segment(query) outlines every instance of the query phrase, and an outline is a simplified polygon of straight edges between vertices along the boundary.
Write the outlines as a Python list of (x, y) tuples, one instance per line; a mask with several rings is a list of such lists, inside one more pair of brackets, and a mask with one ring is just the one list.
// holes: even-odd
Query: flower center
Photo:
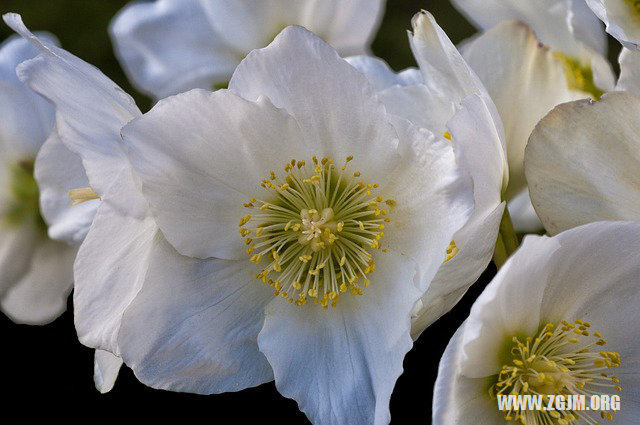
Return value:
[(268, 194), (265, 200), (252, 199), (243, 206), (256, 211), (251, 215), (246, 215), (240, 221), (240, 232), (248, 246), (246, 250), (251, 262), (258, 264), (267, 259), (266, 266), (255, 277), (275, 289), (274, 296), (281, 296), (296, 305), (306, 305), (309, 297), (326, 309), (330, 303), (335, 308), (341, 293), (349, 292), (360, 296), (371, 281), (366, 277), (376, 269), (370, 250), (376, 249), (386, 252), (379, 243), (384, 234), (383, 229), (389, 221), (387, 208), (395, 205), (394, 201), (377, 196), (373, 192), (378, 188), (378, 184), (368, 184), (359, 179), (360, 172), (346, 172), (348, 164), (354, 157), (349, 156), (343, 166), (337, 168), (331, 159), (323, 158), (319, 161), (314, 155), (313, 166), (307, 166), (305, 161), (292, 160), (284, 166), (286, 177), (282, 181), (273, 170), (261, 184)]
[(5, 222), (12, 226), (18, 226), (28, 220), (33, 220), (40, 229), (46, 232), (47, 227), (40, 213), (39, 206), (39, 192), (37, 184), (33, 174), (34, 168), (34, 160), (29, 158), (21, 160), (11, 165), (9, 170), (10, 200), (8, 207), (5, 211), (4, 216)]
[(633, 16), (632, 20), (637, 23), (640, 19), (640, 0), (625, 0), (625, 1), (631, 10), (631, 12)]
[[(590, 323), (577, 320), (573, 323), (562, 321), (560, 327), (550, 323), (546, 324), (535, 338), (526, 337), (523, 341), (517, 337), (512, 338), (513, 345), (511, 349), (512, 364), (505, 364), (500, 372), (496, 383), (490, 388), (490, 395), (495, 399), (498, 394), (533, 395), (542, 395), (545, 406), (548, 401), (546, 395), (585, 395), (588, 401), (590, 396), (613, 390), (621, 391), (618, 378), (604, 372), (609, 369), (618, 367), (621, 362), (619, 353), (600, 351), (602, 346), (606, 345), (606, 341), (599, 332), (592, 332)], [(563, 425), (575, 422), (582, 418), (585, 423), (594, 424), (598, 422), (584, 412), (579, 413), (573, 410), (554, 410), (550, 411), (534, 410), (511, 410), (504, 413), (505, 419), (519, 421), (523, 424), (532, 425), (550, 424)], [(612, 412), (599, 411), (599, 416), (603, 419), (613, 420)]]
[(565, 73), (565, 75), (569, 89), (590, 94), (595, 100), (599, 100), (604, 93), (601, 89), (596, 86), (594, 81), (593, 70), (589, 67), (582, 64), (577, 60), (558, 52), (554, 52), (554, 56), (562, 63)]

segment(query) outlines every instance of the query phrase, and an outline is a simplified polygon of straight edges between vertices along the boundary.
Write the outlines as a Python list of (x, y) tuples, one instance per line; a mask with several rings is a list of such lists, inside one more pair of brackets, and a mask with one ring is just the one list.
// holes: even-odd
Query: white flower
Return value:
[(16, 65), (36, 55), (36, 51), (27, 41), (11, 37), (0, 46), (0, 114), (2, 118), (0, 125), (0, 147), (2, 158), (0, 166), (0, 309), (16, 323), (43, 324), (52, 321), (66, 309), (67, 297), (73, 287), (72, 266), (76, 249), (65, 244), (56, 242), (47, 237), (47, 226), (40, 213), (38, 191), (38, 185), (34, 177), (34, 163), (40, 147), (48, 137), (52, 140), (56, 138), (53, 128), (53, 110), (46, 102), (21, 83), (16, 75)]
[[(126, 174), (119, 147), (120, 127), (138, 114), (130, 99), (96, 70), (63, 51), (39, 45), (44, 52), (37, 60), (21, 66), (20, 73), (33, 88), (56, 103), (62, 140), (82, 157), (90, 183), (103, 200), (76, 260), (75, 323), (82, 343), (120, 355), (143, 383), (160, 388), (201, 393), (233, 391), (273, 380), (283, 394), (296, 398), (302, 408), (315, 422), (388, 422), (388, 400), (410, 344), (410, 312), (443, 260), (453, 233), (466, 222), (473, 206), (471, 184), (458, 167), (450, 143), (405, 121), (388, 116), (364, 78), (319, 39), (298, 26), (284, 31), (269, 48), (251, 53), (240, 66), (231, 83), (232, 90), (213, 93), (198, 90), (163, 100), (148, 114), (123, 127), (127, 148), (154, 217), (135, 212), (137, 179)], [(332, 176), (328, 181), (338, 188), (324, 206), (313, 182), (328, 182), (317, 175)], [(287, 207), (297, 209), (290, 223), (281, 221), (286, 212), (276, 193), (296, 194), (301, 196)], [(116, 367), (98, 351), (98, 381)], [(261, 248), (282, 241), (296, 253), (268, 249), (259, 257)], [(274, 298), (274, 290), (254, 277), (256, 273), (288, 296)], [(122, 163), (121, 178), (107, 180), (110, 171)], [(260, 225), (272, 221), (282, 226), (282, 234)], [(14, 17), (13, 27), (37, 43)], [(287, 271), (304, 272), (298, 283)], [(182, 255), (216, 257), (203, 260)], [(335, 162), (322, 161), (323, 156), (335, 158)], [(277, 181), (289, 173), (291, 181)], [(251, 210), (254, 219), (242, 218)], [(260, 194), (264, 202), (250, 200)], [(318, 155), (319, 169), (312, 161)]]
[(634, 94), (622, 92), (607, 93), (599, 102), (584, 100), (564, 104), (557, 107), (540, 122), (532, 134), (525, 155), (526, 174), (534, 207), (548, 231), (552, 234), (586, 223), (603, 220), (640, 220), (640, 191), (637, 183), (638, 169), (640, 165), (640, 98)]
[(634, 93), (640, 95), (640, 52), (628, 49), (623, 47), (619, 57), (620, 71), (620, 75), (616, 86), (616, 90), (623, 91), (629, 91)]
[(636, 0), (586, 0), (586, 3), (591, 9), (606, 25), (606, 31), (623, 44), (627, 48), (635, 50), (640, 50), (640, 2)]
[[(582, 0), (547, 0), (535, 2), (527, 2), (516, 0), (493, 0), (480, 2), (476, 0), (455, 0), (454, 4), (485, 32), (462, 46), (463, 56), (482, 80), (496, 104), (505, 126), (510, 174), (509, 186), (505, 195), (515, 228), (519, 231), (532, 232), (540, 230), (542, 226), (531, 204), (526, 185), (523, 164), (524, 151), (528, 138), (536, 123), (557, 104), (590, 96), (597, 99), (605, 92), (613, 89), (615, 78), (611, 67), (605, 58), (606, 50), (606, 39), (600, 24)], [(536, 37), (540, 39), (546, 46), (538, 44)], [(517, 23), (511, 20), (518, 20), (526, 25)]]
[[(74, 56), (29, 32), (18, 15), (6, 13), (3, 17), (7, 24), (33, 44), (41, 54), (37, 57), (18, 66), (18, 74), (31, 88), (51, 101), (56, 107), (57, 137), (50, 137), (40, 151), (36, 165), (36, 174), (42, 188), (41, 200), (43, 213), (50, 223), (50, 233), (52, 237), (74, 243), (82, 243), (74, 269), (74, 311), (77, 331), (81, 342), (96, 349), (96, 386), (103, 392), (110, 390), (122, 361), (109, 353), (120, 354), (115, 341), (123, 311), (140, 289), (147, 265), (145, 258), (148, 244), (157, 228), (149, 216), (146, 203), (133, 176), (121, 144), (120, 131), (125, 124), (141, 113), (131, 98), (97, 69)], [(89, 200), (74, 206), (69, 206), (68, 191), (72, 189), (84, 189), (75, 195), (79, 201), (85, 191), (84, 199)], [(121, 258), (133, 256), (138, 260), (123, 267)], [(92, 253), (91, 249), (98, 249), (102, 254), (99, 260)], [(88, 322), (100, 324), (89, 327)], [(94, 229), (88, 230), (95, 220)], [(100, 196), (100, 201), (91, 199)]]
[(136, 2), (124, 8), (112, 22), (111, 33), (117, 55), (130, 79), (140, 90), (158, 99), (173, 94), (195, 88), (225, 87), (237, 65), (251, 50), (266, 46), (287, 25), (302, 25), (318, 35), (344, 55), (366, 53), (384, 12), (384, 0), (233, 0), (159, 0), (149, 3)]
[(396, 75), (382, 60), (364, 56), (350, 57), (348, 61), (367, 76), (373, 84), (389, 113), (406, 118), (416, 125), (433, 130), (437, 134), (445, 134), (451, 141), (462, 165), (470, 174), (474, 182), (474, 194), (475, 206), (473, 215), (466, 225), (454, 235), (448, 261), (443, 265), (416, 307), (412, 321), (412, 335), (416, 338), (427, 327), (454, 306), (485, 269), (492, 257), (504, 208), (501, 195), (508, 181), (502, 124), (495, 107), (485, 88), (429, 13), (424, 11), (415, 16), (412, 22), (414, 31), (409, 40), (420, 69), (408, 69)]
[[(637, 307), (640, 300), (640, 265), (637, 248), (640, 243), (640, 224), (633, 222), (598, 222), (570, 230), (553, 237), (527, 236), (520, 248), (498, 273), (472, 307), (470, 315), (451, 340), (440, 363), (433, 403), (433, 421), (434, 425), (505, 424), (505, 419), (528, 425), (557, 424), (595, 424), (605, 417), (619, 424), (637, 423), (640, 405), (636, 396), (640, 384), (637, 360), (640, 356), (640, 340), (637, 335), (640, 312)], [(601, 418), (599, 411), (499, 411), (496, 394), (586, 394), (586, 404), (592, 394), (621, 395), (620, 412), (605, 412)]]

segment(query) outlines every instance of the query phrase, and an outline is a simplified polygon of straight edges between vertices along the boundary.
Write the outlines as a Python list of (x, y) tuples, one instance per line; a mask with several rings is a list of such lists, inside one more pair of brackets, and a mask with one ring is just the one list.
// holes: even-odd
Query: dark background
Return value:
[[(289, 423), (308, 423), (294, 401), (281, 396), (272, 383), (234, 393), (206, 396), (154, 390), (138, 382), (129, 368), (123, 366), (113, 391), (103, 395), (95, 390), (93, 382), (93, 350), (81, 345), (77, 340), (73, 324), (72, 303), (70, 298), (67, 312), (51, 324), (44, 326), (16, 325), (0, 313), (0, 389), (1, 423), (107, 423), (135, 421), (165, 423), (253, 423), (262, 422)], [(56, 35), (65, 49), (96, 66), (134, 97), (143, 112), (151, 106), (150, 100), (136, 92), (127, 81), (112, 53), (112, 47), (106, 30), (111, 17), (128, 2), (121, 0), (1, 0), (0, 13), (19, 12), (30, 30), (46, 30)], [(468, 314), (472, 303), (495, 273), (495, 266), (491, 266), (453, 310), (425, 331), (405, 358), (404, 365), (405, 373), (398, 379), (391, 401), (392, 424), (430, 424), (432, 392), (439, 360), (450, 338)], [(430, 10), (455, 44), (476, 31), (446, 0), (387, 0), (387, 9), (381, 28), (373, 45), (373, 53), (384, 59), (396, 70), (415, 65), (406, 36), (412, 16), (422, 8)], [(13, 33), (5, 26), (0, 24), (0, 41)], [(611, 62), (616, 66), (617, 46), (612, 42)]]

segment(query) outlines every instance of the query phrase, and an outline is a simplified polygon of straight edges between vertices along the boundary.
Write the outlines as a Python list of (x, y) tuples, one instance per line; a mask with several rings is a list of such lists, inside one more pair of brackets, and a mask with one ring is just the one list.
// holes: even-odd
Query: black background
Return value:
[[(51, 324), (44, 326), (16, 325), (0, 314), (0, 389), (0, 423), (82, 423), (147, 422), (164, 423), (308, 423), (294, 401), (281, 396), (272, 383), (234, 393), (206, 396), (162, 391), (149, 388), (138, 382), (130, 369), (123, 367), (113, 390), (104, 396), (95, 390), (93, 382), (93, 350), (78, 343), (73, 324), (73, 308), (70, 296), (67, 312)], [(0, 12), (19, 12), (30, 29), (51, 31), (59, 38), (64, 48), (99, 68), (134, 97), (144, 112), (151, 106), (150, 100), (135, 92), (127, 82), (114, 57), (106, 29), (112, 15), (127, 3), (121, 0), (1, 0)], [(425, 331), (405, 358), (403, 375), (398, 379), (391, 401), (392, 424), (430, 424), (432, 392), (439, 360), (450, 338), (468, 314), (472, 303), (495, 273), (495, 266), (491, 266), (454, 309)], [(384, 21), (373, 46), (374, 53), (386, 60), (397, 70), (415, 65), (406, 37), (412, 15), (422, 8), (429, 10), (455, 43), (475, 33), (474, 29), (444, 0), (428, 1), (388, 0)], [(0, 29), (0, 40), (9, 36), (12, 32), (4, 26)], [(614, 45), (610, 58), (615, 67), (618, 48)]]

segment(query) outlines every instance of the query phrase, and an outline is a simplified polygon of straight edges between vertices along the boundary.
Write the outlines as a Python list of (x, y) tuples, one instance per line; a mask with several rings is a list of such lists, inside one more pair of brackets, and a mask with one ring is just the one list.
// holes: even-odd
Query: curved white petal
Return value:
[[(199, 0), (174, 1), (170, 0), (160, 0), (153, 2), (135, 2), (128, 5), (118, 13), (111, 23), (110, 32), (114, 45), (115, 51), (129, 78), (140, 90), (153, 96), (158, 99), (194, 88), (204, 88), (211, 89), (216, 83), (226, 83), (237, 65), (243, 57), (245, 53), (235, 51), (218, 35), (205, 15)], [(244, 29), (252, 29), (248, 24)]]
[(515, 0), (453, 0), (453, 4), (467, 17), (479, 27), (486, 30), (504, 20), (519, 20), (530, 26), (540, 39), (553, 49), (573, 57), (580, 57), (584, 49), (583, 42), (591, 49), (602, 55), (606, 54), (606, 41), (604, 32), (601, 26), (588, 11), (583, 0), (541, 0), (534, 2)]
[(462, 56), (473, 69), (489, 92), (500, 114), (505, 131), (509, 169), (509, 185), (504, 195), (507, 200), (523, 190), (526, 186), (524, 171), (524, 150), (530, 134), (537, 122), (556, 105), (575, 99), (575, 95), (569, 89), (562, 64), (556, 59), (551, 51), (539, 43), (534, 33), (525, 25), (516, 21), (505, 21), (466, 44)]
[(586, 0), (587, 4), (591, 9), (606, 25), (606, 31), (626, 47), (630, 49), (640, 50), (640, 10), (637, 4), (632, 5), (630, 1), (624, 0)]
[[(54, 111), (50, 104), (27, 88), (18, 78), (16, 74), (16, 67), (22, 62), (36, 56), (39, 52), (28, 41), (17, 37), (11, 37), (0, 45), (0, 116), (2, 116), (2, 124), (0, 128), (0, 148), (3, 158), (13, 157), (19, 159), (26, 157), (33, 158), (53, 127)], [(38, 35), (52, 44), (56, 41), (47, 34)]]
[[(55, 104), (57, 130), (61, 139), (70, 150), (81, 157), (92, 188), (102, 197), (104, 202), (112, 204), (122, 212), (140, 217), (145, 215), (147, 207), (145, 201), (139, 194), (139, 184), (133, 177), (121, 143), (120, 130), (128, 122), (135, 117), (141, 115), (132, 98), (94, 67), (65, 51), (37, 38), (24, 25), (19, 15), (13, 14), (4, 15), (5, 22), (33, 44), (40, 52), (39, 56), (18, 66), (18, 76), (33, 89)], [(109, 195), (117, 192), (117, 196)]]
[(303, 133), (318, 156), (326, 156), (340, 162), (349, 155), (353, 155), (355, 168), (362, 172), (363, 178), (369, 181), (379, 181), (385, 179), (397, 163), (394, 140), (396, 136), (386, 116), (385, 109), (376, 97), (372, 87), (363, 75), (338, 56), (335, 50), (304, 28), (298, 27), (288, 27), (280, 33), (267, 48), (253, 51), (237, 68), (229, 85), (230, 89), (246, 99), (254, 101), (263, 96), (267, 97), (278, 107), (284, 108), (297, 120)]
[[(372, 42), (385, 10), (386, 0), (354, 0), (350, 1), (336, 0), (326, 0), (322, 1), (307, 0), (299, 2), (300, 6), (296, 20), (290, 23), (303, 26), (319, 36), (325, 41), (336, 49), (341, 56), (360, 54), (368, 52), (368, 46)], [(287, 0), (279, 0), (283, 7), (290, 8), (292, 3)]]
[(399, 151), (403, 161), (385, 184), (381, 185), (380, 190), (384, 197), (395, 200), (396, 206), (391, 207), (389, 216), (391, 220), (385, 228), (385, 245), (398, 254), (412, 259), (418, 266), (416, 278), (420, 290), (424, 291), (438, 268), (446, 256), (446, 248), (449, 244), (454, 233), (464, 226), (474, 209), (473, 187), (470, 177), (458, 166), (451, 142), (437, 138), (428, 130), (411, 125), (408, 121), (398, 120), (395, 126), (400, 137)]
[(432, 406), (432, 424), (437, 425), (461, 425), (465, 424), (492, 425), (501, 424), (505, 421), (498, 411), (492, 399), (486, 397), (487, 389), (493, 383), (486, 379), (472, 379), (460, 375), (460, 359), (461, 347), (463, 340), (464, 322), (451, 339), (440, 361), (434, 391)]
[(16, 323), (37, 324), (45, 324), (51, 322), (66, 310), (68, 296), (73, 286), (73, 264), (77, 250), (73, 247), (41, 237), (36, 248), (29, 259), (29, 268), (0, 299), (0, 309)]
[(117, 335), (120, 328), (122, 315), (142, 287), (147, 270), (151, 249), (163, 239), (153, 219), (149, 217), (142, 219), (121, 215), (108, 204), (101, 203), (91, 228), (84, 242), (80, 247), (74, 267), (75, 288), (74, 293), (74, 316), (76, 328), (80, 341), (87, 346), (106, 350), (118, 355)]
[(99, 200), (92, 200), (73, 206), (68, 196), (69, 190), (88, 187), (89, 183), (80, 157), (69, 150), (61, 141), (56, 131), (53, 131), (38, 153), (34, 167), (34, 174), (37, 181), (40, 193), (40, 211), (48, 226), (48, 233), (50, 238), (67, 242), (78, 246), (84, 239), (92, 222), (99, 204)]
[(19, 227), (15, 228), (3, 223), (0, 229), (0, 269), (2, 272), (0, 275), (0, 296), (4, 296), (5, 292), (18, 282), (28, 271), (32, 255), (41, 239), (40, 230), (30, 221), (21, 224)]
[(252, 198), (259, 198), (263, 190), (260, 186), (262, 180), (269, 177), (269, 170), (279, 170), (291, 159), (311, 158), (305, 138), (293, 118), (264, 99), (254, 103), (243, 99), (226, 90), (214, 92), (194, 90), (161, 101), (149, 113), (123, 128), (123, 136), (128, 147), (131, 164), (143, 183), (143, 191), (149, 202), (151, 210), (169, 242), (184, 255), (202, 258), (213, 257), (232, 259), (246, 258), (245, 248), (237, 229), (240, 219), (251, 211), (242, 206)]
[(142, 382), (155, 388), (204, 394), (237, 391), (271, 381), (273, 373), (264, 355), (258, 351), (257, 338), (264, 321), (264, 306), (274, 298), (272, 289), (253, 278), (257, 270), (248, 260), (232, 261), (215, 259), (199, 260), (181, 256), (164, 240), (154, 249), (143, 288), (125, 312), (118, 340), (124, 360)]
[(623, 47), (619, 57), (620, 69), (620, 75), (616, 86), (616, 90), (629, 91), (634, 93), (640, 96), (640, 52), (634, 51)]
[(501, 197), (504, 179), (503, 165), (503, 153), (500, 141), (500, 132), (485, 102), (477, 95), (471, 95), (462, 102), (459, 110), (448, 122), (452, 143), (458, 154), (461, 167), (470, 173), (474, 184), (474, 212), (464, 227), (453, 235), (453, 240), (460, 251), (452, 259), (442, 265), (427, 291), (422, 297), (414, 312), (412, 323), (412, 334), (415, 338), (429, 325), (454, 306), (471, 284), (475, 282), (484, 270), (492, 257), (498, 230), (504, 208)]
[(527, 188), (513, 197), (508, 203), (508, 207), (514, 229), (518, 233), (539, 233), (544, 227), (538, 216), (530, 200), (529, 190)]
[(312, 422), (327, 424), (386, 424), (390, 421), (389, 400), (396, 380), (402, 371), (402, 360), (412, 344), (409, 334), (409, 319), (411, 308), (421, 294), (413, 284), (415, 264), (389, 251), (376, 258), (377, 269), (371, 276), (372, 282), (362, 296), (343, 295), (335, 308), (323, 309), (318, 305), (293, 306), (277, 298), (267, 308), (264, 326), (258, 338), (259, 346), (273, 368), (277, 389), (286, 397), (294, 398)]
[(95, 350), (94, 361), (94, 382), (97, 390), (101, 393), (106, 393), (112, 390), (123, 362), (121, 358), (107, 351), (101, 350)]
[(637, 220), (640, 216), (640, 202), (635, 171), (640, 165), (640, 152), (638, 148), (638, 135), (640, 131), (640, 98), (629, 93), (618, 92), (605, 95), (601, 101), (593, 102), (586, 100), (560, 105), (541, 121), (532, 134), (525, 153), (526, 172), (532, 202), (545, 228), (552, 234), (581, 224), (602, 220)]
[(408, 85), (415, 85), (423, 83), (423, 79), (420, 71), (416, 68), (408, 68), (399, 73), (395, 73), (386, 62), (379, 58), (365, 55), (351, 56), (344, 59), (359, 71), (365, 75), (376, 91), (380, 91), (387, 88), (397, 85), (405, 86)]

